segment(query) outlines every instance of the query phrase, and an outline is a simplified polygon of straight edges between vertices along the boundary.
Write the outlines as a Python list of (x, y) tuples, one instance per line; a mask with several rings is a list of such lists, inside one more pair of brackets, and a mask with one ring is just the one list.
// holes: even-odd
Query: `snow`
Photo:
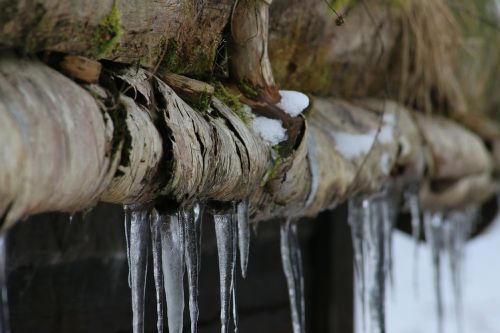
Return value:
[[(458, 330), (456, 326), (457, 321), (454, 314), (454, 300), (447, 256), (443, 258), (443, 278), (444, 333), (453, 333), (457, 332), (468, 333), (500, 333), (500, 288), (498, 284), (500, 280), (500, 268), (498, 254), (500, 250), (500, 220), (497, 216), (497, 221), (484, 234), (477, 237), (468, 243), (466, 247), (465, 260), (463, 275), (464, 280), (462, 330)], [(437, 326), (435, 310), (435, 300), (430, 249), (426, 246), (420, 246), (418, 261), (417, 286), (415, 287), (413, 272), (413, 260), (414, 246), (411, 237), (397, 231), (394, 235), (394, 278), (395, 289), (390, 291), (387, 300), (387, 333), (407, 333), (436, 332)], [(363, 332), (359, 312), (358, 318), (357, 333)]]
[(259, 116), (254, 118), (252, 122), (252, 129), (262, 137), (262, 139), (269, 143), (271, 145), (275, 145), (287, 139), (286, 129), (283, 128), (281, 120), (273, 119), (268, 118)]
[(336, 149), (345, 157), (348, 159), (351, 159), (364, 154), (368, 153), (371, 148), (374, 139), (374, 135), (370, 132), (369, 134), (355, 134), (344, 132), (337, 132), (333, 134), (336, 145)]
[[(337, 150), (347, 159), (352, 159), (368, 153), (372, 147), (375, 140), (382, 144), (390, 143), (394, 138), (394, 129), (396, 125), (394, 114), (384, 114), (380, 131), (374, 129), (366, 133), (361, 134), (344, 132), (332, 132), (331, 134), (335, 141)], [(382, 160), (381, 163), (385, 163)]]
[(297, 116), (309, 106), (309, 98), (304, 94), (300, 92), (295, 91), (283, 90), (279, 91), (281, 97), (281, 101), (276, 105), (288, 114), (293, 117)]

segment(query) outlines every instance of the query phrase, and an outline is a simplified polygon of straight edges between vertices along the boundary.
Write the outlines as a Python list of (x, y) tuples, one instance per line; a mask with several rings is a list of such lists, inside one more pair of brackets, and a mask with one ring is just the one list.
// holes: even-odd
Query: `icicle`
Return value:
[(199, 276), (201, 266), (201, 262), (202, 234), (202, 223), (205, 206), (204, 204), (200, 203), (196, 203), (193, 208), (196, 231), (197, 243), (198, 244), (197, 251), (198, 256), (197, 260), (197, 264), (198, 276)]
[(391, 256), (388, 252), (391, 250), (390, 243), (390, 234), (392, 231), (392, 221), (388, 220), (390, 217), (385, 199), (372, 200), (370, 205), (372, 210), (370, 224), (371, 232), (366, 235), (370, 241), (367, 253), (370, 267), (370, 282), (368, 300), (369, 298), (370, 322), (371, 332), (380, 333), (385, 332), (385, 292), (386, 280), (390, 275), (390, 261)]
[(235, 266), (235, 251), (236, 251), (234, 239), (236, 236), (232, 215), (230, 212), (221, 214), (217, 213), (213, 215), (215, 226), (219, 263), (220, 285), (221, 317), (221, 332), (225, 333), (229, 331), (230, 317), (230, 313), (232, 298), (232, 288), (234, 285), (233, 281)]
[(425, 236), (427, 241), (431, 248), (432, 261), (434, 276), (434, 284), (436, 299), (436, 307), (438, 323), (438, 332), (443, 332), (443, 315), (444, 317), (443, 308), (441, 280), (441, 252), (443, 237), (443, 215), (441, 212), (433, 213), (426, 212), (424, 215), (424, 220)]
[(161, 255), (167, 310), (168, 323), (169, 333), (181, 333), (183, 329), (184, 295), (184, 284), (183, 280), (184, 274), (184, 230), (180, 214), (173, 215), (161, 215), (162, 222), (160, 230), (161, 235), (162, 251)]
[(445, 250), (448, 255), (451, 274), (451, 281), (453, 289), (455, 304), (455, 314), (457, 321), (457, 325), (461, 330), (462, 324), (462, 287), (463, 283), (462, 279), (462, 275), (465, 253), (465, 244), (469, 237), (476, 217), (477, 211), (475, 207), (470, 207), (460, 211), (455, 211), (448, 214), (446, 218), (446, 222), (444, 226), (444, 238)]
[(237, 209), (237, 219), (238, 235), (238, 239), (240, 258), (241, 273), (243, 278), (246, 278), (248, 262), (249, 255), (250, 237), (249, 213), (248, 204), (248, 198), (238, 204)]
[(161, 222), (160, 217), (157, 211), (154, 208), (150, 215), (151, 241), (152, 246), (153, 266), (154, 279), (155, 285), (157, 308), (157, 329), (158, 333), (163, 333), (163, 276), (161, 267), (162, 263), (161, 256), (161, 233), (160, 235)]
[(305, 333), (305, 313), (304, 290), (304, 286), (301, 255), (296, 224), (287, 221), (287, 222), (281, 224), (280, 234), (281, 246), (281, 255), (283, 268), (287, 282), (291, 312), (293, 332), (296, 333)]
[(7, 285), (8, 276), (7, 265), (7, 236), (6, 232), (0, 233), (0, 308), (0, 332), (5, 333), (10, 333), (9, 314), (8, 292)]
[(237, 302), (237, 282), (236, 278), (237, 264), (238, 255), (237, 250), (240, 243), (239, 240), (239, 205), (235, 205), (232, 217), (233, 249), (233, 254), (232, 263), (233, 267), (232, 274), (232, 288), (231, 286), (232, 294), (232, 315), (233, 319), (234, 331), (236, 333), (238, 332), (238, 324), (239, 320)]
[(408, 207), (411, 215), (411, 219), (412, 235), (414, 243), (413, 264), (414, 290), (417, 295), (418, 293), (418, 252), (421, 233), (421, 215), (420, 204), (418, 195), (418, 186), (411, 186), (404, 194), (407, 207)]
[(357, 294), (361, 302), (361, 307), (363, 328), (365, 328), (366, 323), (365, 308), (365, 261), (366, 263), (365, 254), (365, 231), (364, 229), (365, 223), (368, 219), (369, 211), (368, 207), (369, 203), (368, 201), (364, 201), (358, 198), (351, 198), (348, 203), (348, 222), (351, 228), (354, 256), (354, 266), (356, 278), (356, 282), (355, 285)]
[(129, 241), (130, 263), (129, 270), (131, 281), (133, 320), (133, 333), (144, 333), (144, 310), (145, 288), (145, 284), (147, 272), (148, 250), (149, 233), (148, 218), (148, 211), (138, 206), (132, 209), (130, 213), (130, 226)]
[(354, 198), (349, 201), (349, 210), (348, 221), (351, 228), (353, 243), (357, 293), (361, 304), (363, 328), (364, 331), (366, 326), (366, 311), (368, 308), (369, 318), (369, 327), (371, 332), (381, 333), (385, 332), (385, 305), (386, 283), (388, 279), (392, 280), (392, 236), (395, 220), (397, 216), (397, 197), (391, 192), (390, 187), (379, 193), (367, 198)]
[(132, 287), (131, 280), (131, 274), (130, 269), (131, 265), (130, 258), (130, 226), (131, 210), (131, 206), (129, 205), (125, 205), (123, 206), (124, 218), (124, 228), (125, 232), (126, 250), (127, 260), (129, 269), (128, 276), (128, 283), (130, 289)]
[(199, 292), (198, 285), (200, 262), (200, 254), (201, 220), (200, 209), (199, 206), (195, 208), (183, 210), (181, 213), (182, 214), (185, 231), (185, 259), (186, 263), (189, 289), (189, 308), (191, 323), (191, 332), (197, 332), (197, 324), (199, 315), (198, 302), (198, 298)]

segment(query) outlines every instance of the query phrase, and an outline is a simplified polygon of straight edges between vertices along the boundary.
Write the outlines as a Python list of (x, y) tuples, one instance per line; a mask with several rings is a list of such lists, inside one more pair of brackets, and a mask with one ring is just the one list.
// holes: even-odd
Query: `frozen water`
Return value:
[[(397, 198), (389, 187), (383, 191), (369, 197), (361, 198), (352, 198), (349, 202), (349, 210), (348, 221), (350, 226), (353, 241), (356, 288), (360, 303), (362, 314), (362, 321), (364, 329), (368, 323), (369, 332), (381, 333), (385, 332), (385, 301), (387, 280), (391, 279), (392, 271), (392, 235), (394, 224), (397, 214)], [(369, 313), (369, 320), (367, 324), (365, 313)]]
[(406, 204), (409, 209), (411, 216), (412, 235), (414, 243), (413, 264), (414, 262), (413, 273), (415, 278), (414, 283), (414, 287), (415, 293), (418, 293), (418, 252), (421, 233), (421, 214), (418, 190), (418, 186), (414, 185), (416, 186), (412, 186), (404, 193)]
[[(461, 331), (465, 333), (498, 333), (500, 326), (500, 289), (497, 284), (500, 279), (500, 271), (498, 263), (498, 253), (500, 253), (500, 219), (498, 215), (493, 223), (473, 238), (468, 240), (465, 246), (465, 260), (461, 265), (463, 283), (461, 292), (463, 299), (460, 320), (454, 315), (456, 304), (454, 287), (452, 282), (452, 274), (449, 263), (449, 255), (443, 252), (442, 269), (443, 289), (444, 333), (456, 333)], [(413, 293), (413, 275), (411, 258), (414, 249), (412, 239), (403, 233), (395, 232), (395, 275), (397, 282), (397, 292), (394, 301), (388, 302), (388, 332), (405, 333), (436, 332), (435, 307), (435, 297), (432, 277), (433, 273), (430, 247), (423, 242), (419, 251), (419, 297), (415, 298)], [(446, 223), (452, 217), (446, 216)]]
[(296, 117), (304, 110), (309, 106), (309, 100), (308, 96), (300, 92), (295, 91), (283, 90), (279, 91), (281, 97), (281, 101), (276, 105), (292, 117)]
[(151, 244), (153, 260), (153, 271), (156, 295), (157, 311), (157, 329), (158, 333), (163, 333), (163, 278), (162, 267), (161, 252), (162, 248), (161, 243), (161, 219), (159, 214), (156, 209), (153, 209), (150, 215), (151, 240)]
[(144, 317), (145, 285), (147, 273), (148, 249), (148, 245), (150, 232), (148, 220), (149, 216), (148, 210), (140, 206), (134, 206), (130, 211), (130, 220), (129, 249), (130, 253), (129, 270), (131, 281), (133, 320), (133, 333), (140, 333), (144, 332)]
[(426, 212), (424, 215), (424, 223), (426, 240), (431, 249), (437, 315), (438, 319), (438, 331), (443, 333), (444, 329), (443, 323), (444, 317), (442, 287), (442, 260), (443, 254), (448, 255), (450, 266), (451, 278), (455, 299), (455, 306), (456, 316), (459, 322), (462, 316), (461, 310), (462, 308), (462, 268), (464, 253), (465, 243), (469, 237), (476, 212), (475, 208), (467, 208), (461, 211), (441, 212)]
[(225, 213), (216, 213), (213, 215), (215, 227), (219, 263), (220, 285), (220, 293), (221, 311), (220, 315), (221, 319), (221, 332), (226, 333), (229, 331), (230, 321), (230, 313), (232, 298), (232, 288), (234, 285), (235, 258), (236, 244), (234, 239), (237, 235), (232, 212), (227, 212)]
[(261, 138), (267, 142), (272, 146), (277, 144), (287, 139), (286, 129), (283, 128), (281, 120), (267, 118), (260, 116), (254, 118), (252, 122), (252, 129), (261, 136)]
[(131, 206), (127, 205), (123, 205), (124, 213), (124, 228), (125, 232), (126, 248), (126, 252), (128, 265), (129, 269), (128, 276), (128, 283), (130, 289), (131, 287), (131, 281), (130, 266), (131, 268), (130, 259), (130, 226), (131, 210)]
[(184, 228), (179, 214), (161, 216), (162, 224), (160, 229), (162, 246), (162, 262), (164, 282), (164, 286), (166, 298), (167, 312), (169, 333), (182, 333), (183, 329), (184, 295), (184, 285), (183, 281), (184, 273)]
[(3, 231), (0, 235), (0, 307), (0, 332), (5, 333), (10, 333), (8, 300), (7, 277), (7, 233)]
[(250, 235), (249, 214), (248, 199), (246, 199), (237, 204), (237, 220), (238, 236), (238, 240), (240, 259), (241, 273), (243, 278), (246, 278), (249, 254), (250, 242)]
[(202, 227), (202, 223), (204, 211), (204, 204), (200, 203), (196, 203), (193, 208), (194, 217), (196, 234), (198, 247), (197, 248), (197, 255), (198, 253), (197, 264), (198, 274), (199, 276), (201, 265), (201, 257)]
[[(365, 258), (365, 245), (364, 243), (365, 239), (364, 235), (365, 233), (364, 229), (366, 216), (369, 211), (363, 207), (363, 200), (358, 198), (351, 198), (348, 203), (348, 224), (350, 225), (353, 245), (354, 257), (354, 267), (356, 279), (356, 291), (361, 303), (362, 318), (363, 328), (366, 324), (365, 315), (365, 274), (364, 270)], [(364, 205), (368, 205), (367, 201)]]
[(233, 250), (232, 267), (233, 265), (231, 281), (232, 279), (231, 291), (232, 289), (232, 315), (233, 319), (234, 331), (236, 333), (238, 332), (238, 322), (239, 320), (237, 302), (237, 282), (236, 278), (237, 264), (238, 255), (239, 241), (238, 233), (239, 233), (238, 227), (239, 221), (239, 213), (238, 209), (240, 204), (233, 204), (235, 205), (233, 210), (232, 219)]
[(183, 209), (181, 212), (185, 230), (185, 258), (187, 271), (189, 290), (189, 308), (191, 323), (191, 332), (197, 332), (197, 325), (199, 314), (198, 303), (199, 289), (198, 285), (200, 261), (200, 234), (201, 216), (198, 211), (196, 214), (194, 209)]
[(465, 245), (470, 236), (474, 222), (476, 218), (477, 210), (475, 207), (470, 207), (460, 211), (456, 211), (448, 213), (445, 234), (445, 241), (446, 253), (448, 254), (452, 283), (456, 306), (455, 309), (457, 320), (461, 322), (462, 314), (462, 309), (463, 263), (465, 259)]
[(305, 309), (304, 288), (304, 284), (301, 253), (300, 249), (296, 224), (289, 221), (281, 224), (280, 235), (282, 264), (288, 287), (289, 300), (290, 304), (293, 330), (294, 333), (305, 333)]
[(438, 321), (438, 332), (443, 332), (443, 317), (444, 315), (443, 310), (441, 276), (441, 259), (443, 244), (443, 228), (444, 220), (442, 212), (431, 213), (426, 211), (424, 214), (424, 225), (426, 241), (431, 248), (431, 252), (433, 269), (434, 287), (436, 306), (436, 313)]

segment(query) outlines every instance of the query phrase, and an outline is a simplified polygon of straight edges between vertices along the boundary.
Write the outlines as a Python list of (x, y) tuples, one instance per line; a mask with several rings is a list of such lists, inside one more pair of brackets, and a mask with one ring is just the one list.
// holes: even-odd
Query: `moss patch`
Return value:
[(246, 126), (250, 126), (252, 119), (253, 119), (252, 114), (244, 111), (244, 105), (240, 101), (241, 95), (234, 94), (228, 89), (220, 82), (214, 82), (213, 84), (215, 89), (214, 96), (220, 100), (230, 108), (242, 121)]
[(271, 151), (271, 155), (273, 162), (271, 166), (267, 171), (263, 178), (263, 179), (260, 184), (261, 187), (264, 187), (268, 182), (276, 177), (282, 165), (284, 160), (283, 159), (280, 155), (279, 152), (280, 148), (278, 143), (277, 145), (272, 146)]
[(128, 129), (127, 121), (127, 110), (125, 105), (120, 101), (113, 107), (108, 109), (108, 114), (111, 118), (113, 123), (113, 133), (111, 153), (111, 159), (113, 160), (115, 156), (119, 151), (121, 152), (120, 161), (121, 166), (130, 166), (130, 151), (132, 147), (132, 138)]
[(242, 82), (240, 82), (239, 87), (240, 91), (247, 97), (251, 99), (255, 99), (258, 97), (258, 93), (257, 92), (248, 82), (244, 81)]
[(214, 55), (209, 52), (210, 50), (202, 46), (199, 41), (195, 40), (194, 46), (190, 47), (182, 44), (182, 48), (175, 39), (171, 38), (165, 43), (165, 52), (159, 70), (160, 73), (172, 72), (172, 73), (188, 75), (201, 81), (207, 81), (210, 79)]
[(201, 93), (197, 103), (196, 103), (192, 106), (197, 110), (203, 113), (205, 113), (208, 109), (209, 105), (210, 107), (211, 98), (207, 91), (206, 90)]
[(93, 40), (95, 45), (97, 49), (97, 58), (103, 58), (111, 54), (116, 48), (119, 44), (124, 32), (122, 25), (122, 15), (118, 7), (116, 2), (115, 2), (109, 13), (102, 18), (101, 21), (96, 29)]

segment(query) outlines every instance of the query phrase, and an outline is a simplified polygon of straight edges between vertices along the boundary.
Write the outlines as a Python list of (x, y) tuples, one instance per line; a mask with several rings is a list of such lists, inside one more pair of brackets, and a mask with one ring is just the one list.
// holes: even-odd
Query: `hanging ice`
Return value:
[(249, 255), (250, 237), (249, 213), (248, 204), (248, 200), (246, 199), (237, 204), (237, 220), (238, 236), (238, 240), (240, 259), (241, 273), (243, 278), (246, 278), (248, 262)]
[(462, 275), (465, 253), (465, 244), (469, 237), (476, 217), (477, 211), (476, 207), (469, 207), (461, 211), (455, 211), (447, 214), (444, 232), (444, 236), (445, 250), (448, 255), (453, 289), (455, 302), (455, 314), (460, 327), (462, 315), (462, 287), (463, 283), (462, 279)]
[(238, 324), (239, 320), (237, 302), (237, 282), (236, 277), (238, 253), (237, 249), (238, 249), (240, 243), (239, 238), (239, 228), (240, 216), (239, 205), (234, 204), (233, 212), (232, 216), (233, 248), (233, 256), (232, 260), (233, 264), (233, 268), (231, 280), (232, 280), (232, 284), (231, 288), (232, 292), (232, 315), (233, 319), (234, 331), (236, 333), (238, 332)]
[(289, 221), (281, 224), (280, 234), (282, 263), (288, 287), (289, 298), (291, 310), (293, 333), (305, 333), (305, 311), (304, 288), (304, 284), (302, 266), (302, 262), (296, 223), (292, 223)]
[(356, 287), (356, 292), (359, 298), (361, 305), (363, 328), (366, 324), (365, 307), (365, 264), (366, 260), (365, 255), (365, 226), (369, 220), (369, 202), (358, 198), (351, 198), (348, 203), (348, 222), (350, 226), (353, 245), (354, 257), (354, 266), (356, 281), (355, 285)]
[(184, 229), (179, 214), (173, 215), (161, 215), (162, 222), (160, 230), (162, 247), (161, 257), (162, 261), (164, 284), (166, 299), (168, 323), (169, 333), (182, 333), (183, 329), (184, 295), (184, 286), (183, 282), (184, 270)]
[(236, 252), (236, 244), (235, 239), (237, 236), (235, 222), (232, 216), (233, 215), (230, 211), (229, 213), (216, 213), (213, 215), (215, 226), (218, 253), (220, 281), (221, 321), (221, 332), (225, 333), (229, 331), (230, 319), (230, 312), (232, 299), (232, 295), (234, 283), (234, 275), (236, 259), (235, 250)]
[(433, 267), (435, 295), (436, 299), (436, 310), (438, 322), (438, 332), (443, 332), (443, 315), (444, 317), (443, 308), (441, 280), (441, 253), (443, 246), (443, 225), (444, 221), (442, 212), (433, 213), (427, 212), (424, 215), (424, 225), (426, 241), (431, 246), (432, 263)]
[(443, 316), (444, 318), (442, 295), (441, 287), (442, 283), (441, 276), (441, 263), (443, 253), (448, 255), (455, 301), (455, 309), (459, 328), (463, 325), (459, 324), (462, 316), (462, 297), (461, 293), (462, 279), (462, 269), (464, 257), (464, 250), (465, 244), (470, 235), (477, 211), (473, 206), (460, 211), (442, 212), (433, 213), (425, 212), (424, 219), (425, 234), (427, 242), (431, 247), (434, 277), (439, 332), (443, 332)]
[(185, 258), (187, 271), (189, 290), (189, 308), (191, 323), (191, 332), (197, 332), (197, 325), (199, 313), (198, 304), (198, 298), (199, 292), (198, 285), (200, 262), (200, 250), (201, 242), (200, 244), (201, 232), (201, 217), (198, 205), (196, 213), (194, 209), (185, 209), (181, 211), (182, 218), (185, 232)]
[(353, 243), (357, 293), (361, 304), (363, 328), (366, 324), (365, 311), (369, 313), (369, 332), (381, 333), (385, 332), (385, 305), (386, 283), (392, 274), (392, 233), (397, 212), (397, 198), (389, 188), (379, 193), (366, 198), (354, 198), (349, 201), (349, 212), (348, 221), (350, 225)]
[(418, 266), (418, 251), (421, 234), (421, 214), (419, 198), (418, 187), (417, 185), (412, 185), (404, 194), (407, 208), (409, 209), (411, 216), (411, 223), (412, 235), (414, 242), (413, 267), (414, 285), (414, 289), (417, 294), (418, 290)]
[(131, 207), (130, 214), (129, 251), (129, 271), (131, 283), (133, 318), (133, 333), (144, 333), (144, 311), (145, 289), (145, 284), (147, 272), (148, 248), (149, 235), (150, 233), (148, 219), (148, 211), (140, 206)]
[(150, 215), (151, 241), (152, 246), (153, 266), (153, 270), (155, 286), (156, 295), (157, 313), (157, 329), (158, 333), (163, 333), (163, 277), (161, 265), (162, 265), (161, 254), (162, 247), (161, 246), (161, 236), (160, 232), (161, 226), (161, 220), (159, 215), (156, 209), (153, 209)]
[(198, 271), (198, 276), (200, 271), (201, 265), (201, 256), (202, 226), (202, 222), (204, 210), (204, 204), (198, 203), (196, 203), (193, 208), (194, 218), (195, 222), (196, 232), (198, 244), (198, 253), (197, 251), (198, 256), (197, 260), (198, 266), (197, 265)]
[(130, 229), (131, 207), (133, 206), (128, 205), (124, 205), (123, 207), (124, 219), (124, 229), (125, 233), (126, 249), (127, 261), (129, 269), (128, 276), (128, 283), (130, 289), (132, 285), (131, 282), (130, 266), (131, 268), (130, 259)]
[(10, 333), (8, 298), (7, 279), (7, 236), (6, 232), (0, 233), (0, 308), (0, 332)]

